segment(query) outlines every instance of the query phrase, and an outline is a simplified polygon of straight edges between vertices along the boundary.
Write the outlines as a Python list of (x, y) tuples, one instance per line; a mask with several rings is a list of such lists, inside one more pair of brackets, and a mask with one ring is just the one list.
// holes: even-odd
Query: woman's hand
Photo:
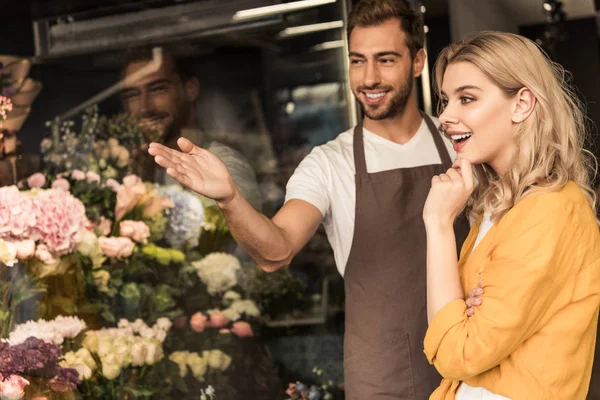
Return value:
[(479, 307), (482, 303), (482, 299), (479, 297), (484, 294), (484, 290), (482, 287), (482, 281), (480, 281), (476, 288), (472, 289), (469, 293), (469, 297), (465, 301), (467, 305), (466, 315), (469, 317), (475, 314), (475, 307)]
[(469, 161), (465, 159), (461, 159), (456, 161), (452, 167), (445, 174), (437, 175), (432, 178), (432, 185), (423, 210), (423, 216), (426, 226), (434, 224), (446, 227), (453, 224), (455, 219), (464, 208), (474, 188), (474, 183), (471, 165)]

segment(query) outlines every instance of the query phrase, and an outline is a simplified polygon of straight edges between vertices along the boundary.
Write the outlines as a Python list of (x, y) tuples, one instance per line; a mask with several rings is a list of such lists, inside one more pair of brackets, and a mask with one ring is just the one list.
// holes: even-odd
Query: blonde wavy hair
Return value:
[(511, 209), (515, 204), (528, 195), (538, 191), (556, 191), (564, 187), (569, 181), (573, 181), (580, 186), (595, 212), (596, 194), (591, 186), (591, 179), (597, 168), (597, 163), (592, 153), (582, 148), (586, 139), (586, 119), (583, 106), (577, 98), (570, 84), (570, 76), (560, 65), (551, 61), (543, 51), (531, 40), (515, 34), (491, 31), (481, 31), (443, 49), (435, 64), (435, 90), (440, 94), (444, 73), (451, 63), (470, 62), (479, 68), (493, 82), (509, 96), (514, 96), (521, 88), (526, 87), (535, 95), (537, 101), (531, 115), (517, 127), (517, 150), (506, 176), (501, 177), (487, 164), (474, 165), (474, 172), (477, 182), (468, 206), (468, 217), (473, 222), (478, 221), (484, 210), (491, 211), (493, 221), (497, 221)]

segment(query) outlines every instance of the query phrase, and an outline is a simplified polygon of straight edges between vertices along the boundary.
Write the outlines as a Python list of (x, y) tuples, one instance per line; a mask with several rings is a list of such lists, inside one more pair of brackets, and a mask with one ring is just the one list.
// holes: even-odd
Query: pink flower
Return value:
[(32, 257), (35, 253), (35, 242), (29, 238), (28, 240), (13, 242), (16, 248), (17, 254), (17, 258), (23, 260)]
[(63, 178), (59, 178), (52, 183), (52, 188), (55, 189), (59, 189), (65, 191), (69, 191), (70, 187), (70, 186), (69, 182), (65, 179)]
[(8, 240), (16, 240), (27, 239), (31, 237), (35, 240), (34, 230), (37, 224), (37, 210), (34, 204), (33, 197), (24, 192), (20, 192), (16, 186), (6, 186), (0, 188), (0, 238)]
[(206, 316), (201, 313), (202, 312), (196, 312), (192, 317), (190, 321), (190, 325), (193, 330), (199, 333), (204, 331), (206, 324), (207, 320)]
[(164, 210), (168, 208), (172, 208), (175, 206), (172, 200), (166, 197), (157, 195), (150, 199), (144, 208), (143, 215), (144, 218), (151, 218)]
[(132, 174), (125, 176), (122, 181), (123, 181), (123, 185), (126, 186), (130, 187), (142, 182), (142, 179), (136, 175)]
[(44, 174), (39, 172), (34, 174), (27, 178), (27, 182), (29, 187), (32, 188), (40, 188), (44, 186), (46, 182), (46, 178)]
[(95, 182), (100, 183), (100, 175), (94, 172), (90, 171), (89, 170), (86, 174), (86, 179), (87, 183), (91, 183)]
[(224, 328), (225, 329), (220, 329), (219, 332), (221, 334), (229, 334), (232, 332), (228, 329)]
[(83, 171), (79, 170), (73, 170), (71, 173), (71, 178), (78, 181), (84, 180), (86, 179), (86, 175)]
[(97, 228), (100, 232), (102, 235), (107, 236), (109, 235), (112, 229), (112, 221), (102, 216), (98, 225)]
[(105, 183), (105, 185), (113, 190), (113, 192), (118, 192), (118, 191), (121, 186), (115, 179), (111, 178), (109, 178)]
[(232, 333), (233, 333), (239, 337), (251, 337), (253, 336), (253, 332), (251, 327), (250, 324), (244, 321), (239, 321), (234, 323), (232, 329), (231, 328)]
[(40, 243), (48, 246), (48, 250), (55, 255), (61, 255), (71, 253), (81, 240), (81, 234), (85, 229), (87, 220), (83, 203), (68, 192), (55, 189), (49, 189), (38, 193), (34, 200), (34, 205), (37, 217), (37, 222), (34, 229), (34, 236), (28, 237), (34, 240), (38, 239)]
[(6, 380), (0, 383), (0, 394), (2, 399), (11, 400), (18, 400), (24, 398), (24, 388), (29, 385), (29, 381), (18, 375), (10, 375)]
[(210, 319), (209, 326), (215, 328), (221, 328), (225, 326), (228, 322), (228, 318), (221, 312), (217, 311), (210, 314)]
[(116, 258), (124, 258), (129, 257), (132, 253), (134, 249), (135, 245), (133, 241), (129, 238), (123, 237), (101, 237), (97, 239), (101, 250), (106, 256)]
[(41, 244), (36, 247), (35, 252), (35, 257), (46, 264), (51, 264), (55, 262), (56, 261), (48, 249), (47, 245)]
[(115, 218), (117, 221), (121, 219), (130, 211), (137, 206), (140, 201), (146, 194), (146, 188), (141, 182), (131, 186), (125, 185), (120, 187), (117, 193), (117, 199), (115, 209)]
[(148, 238), (150, 235), (150, 230), (148, 226), (143, 221), (138, 221), (126, 220), (119, 223), (120, 231), (120, 236), (128, 237), (139, 243), (146, 243)]

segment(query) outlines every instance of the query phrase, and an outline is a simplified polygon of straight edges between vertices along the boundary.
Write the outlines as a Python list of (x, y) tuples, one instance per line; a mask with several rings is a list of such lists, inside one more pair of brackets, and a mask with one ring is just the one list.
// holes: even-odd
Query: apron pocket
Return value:
[(345, 360), (345, 386), (347, 399), (392, 400), (417, 400), (415, 391), (411, 358), (409, 347), (408, 333), (396, 340), (389, 342), (379, 350), (366, 351)]

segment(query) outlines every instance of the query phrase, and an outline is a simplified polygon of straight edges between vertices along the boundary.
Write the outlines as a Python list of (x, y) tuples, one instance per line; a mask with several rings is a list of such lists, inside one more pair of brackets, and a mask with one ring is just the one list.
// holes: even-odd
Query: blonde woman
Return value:
[[(600, 300), (600, 235), (595, 213), (595, 194), (590, 186), (591, 159), (582, 147), (584, 139), (584, 118), (582, 110), (566, 83), (564, 71), (548, 59), (532, 41), (517, 35), (497, 32), (481, 32), (443, 50), (437, 62), (435, 74), (442, 105), (440, 120), (445, 133), (452, 138), (458, 156), (454, 168), (434, 178), (423, 213), (427, 234), (427, 291), (429, 327), (424, 341), (425, 355), (445, 379), (429, 399), (584, 400), (588, 389), (592, 366)], [(466, 205), (472, 228), (457, 262), (452, 224)], [(466, 294), (479, 285), (480, 303), (474, 313), (467, 309)]]

